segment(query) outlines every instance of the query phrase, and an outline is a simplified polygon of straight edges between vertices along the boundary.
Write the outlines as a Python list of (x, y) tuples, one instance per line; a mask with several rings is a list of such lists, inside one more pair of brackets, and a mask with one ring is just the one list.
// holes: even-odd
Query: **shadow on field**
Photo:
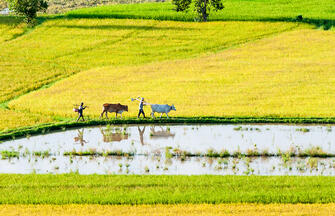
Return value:
[(155, 16), (142, 15), (122, 14), (111, 14), (113, 13), (107, 14), (82, 14), (79, 13), (75, 14), (69, 14), (65, 15), (66, 17), (71, 18), (84, 18), (91, 19), (101, 18), (118, 19), (140, 19), (159, 20), (170, 21), (168, 20), (177, 21), (194, 21), (194, 18), (188, 18), (184, 16), (183, 16), (182, 12), (180, 15), (175, 15), (171, 16), (163, 15), (156, 14)]
[(303, 22), (307, 23), (312, 24), (319, 28), (323, 28), (324, 30), (328, 30), (335, 27), (335, 20), (325, 20), (309, 19), (305, 19), (307, 20)]
[[(28, 25), (24, 23), (24, 18), (20, 16), (1, 16), (0, 14), (0, 25), (6, 25), (12, 28), (16, 28), (17, 27), (23, 30), (23, 31), (18, 33), (12, 34), (11, 38), (5, 40), (4, 42), (6, 42), (14, 40), (22, 36), (31, 31), (37, 26), (42, 24), (42, 23), (47, 20), (44, 18), (37, 18), (36, 23), (33, 25)], [(21, 25), (22, 24), (24, 25)]]
[(323, 28), (324, 30), (328, 30), (333, 27), (335, 27), (335, 20), (331, 19), (319, 19), (307, 18), (299, 17), (299, 16), (295, 18), (286, 17), (280, 18), (268, 18), (253, 20), (242, 20), (245, 21), (253, 21), (272, 22), (291, 22), (304, 23), (313, 25), (318, 28)]
[(299, 16), (295, 18), (290, 17), (274, 18), (257, 18), (245, 19), (241, 18), (235, 19), (210, 19), (210, 21), (239, 21), (258, 22), (288, 22), (303, 23), (313, 25), (317, 28), (323, 28), (324, 30), (328, 30), (335, 27), (335, 20), (333, 19), (320, 19), (306, 18), (300, 17), (300, 19)]
[(23, 20), (23, 18), (22, 17), (10, 16), (4, 16), (0, 15), (0, 25), (4, 25), (13, 26), (20, 24)]
[[(23, 22), (24, 21), (24, 17), (20, 16), (6, 15), (0, 15), (0, 24), (6, 25), (13, 26), (17, 25)], [(46, 21), (49, 20), (56, 19), (60, 19), (64, 17), (62, 16), (58, 15), (60, 16), (43, 16), (37, 17), (35, 25), (31, 27), (31, 28), (41, 24)]]
[[(323, 28), (324, 30), (328, 30), (333, 27), (335, 27), (335, 19), (321, 19), (307, 18), (296, 16), (298, 17), (294, 17), (262, 18), (246, 18), (240, 17), (235, 19), (223, 18), (214, 18), (210, 17), (208, 21), (248, 21), (271, 22), (294, 22), (305, 23), (313, 25), (319, 28)], [(181, 21), (194, 22), (194, 17), (180, 16), (159, 15), (151, 16), (140, 15), (124, 14), (82, 14), (79, 13), (75, 14), (68, 14), (64, 17), (73, 18), (82, 18), (91, 19), (102, 18), (124, 19), (145, 19), (160, 20), (164, 21), (168, 20), (177, 21)]]
[[(181, 21), (194, 22), (194, 19), (192, 17), (178, 16), (157, 16), (153, 17), (147, 16), (123, 14), (124, 15), (116, 14), (67, 14), (69, 15), (45, 16), (36, 18), (38, 19), (37, 25), (41, 24), (47, 20), (68, 18), (73, 19), (73, 18), (98, 19), (96, 18), (105, 19), (140, 19), (163, 20)], [(219, 19), (211, 18), (210, 17), (209, 21), (239, 21), (280, 22), (291, 22), (304, 23), (313, 25), (317, 28), (323, 28), (324, 30), (328, 30), (335, 27), (335, 19), (319, 19), (299, 17), (296, 17), (290, 17), (268, 18), (245, 18), (241, 17), (236, 19), (218, 18)], [(152, 29), (159, 30), (189, 30), (193, 28), (166, 27), (145, 26), (125, 25), (108, 25), (90, 26), (68, 25), (58, 25), (58, 27), (70, 28), (89, 29), (121, 29), (148, 30)], [(11, 25), (15, 25), (19, 24), (23, 21), (23, 17), (9, 16), (0, 16), (0, 24)]]
[(53, 25), (52, 27), (70, 28), (85, 29), (92, 29), (109, 30), (107, 29), (114, 30), (158, 30), (181, 30), (179, 31), (191, 30), (195, 28), (168, 27), (158, 27), (154, 26), (136, 25), (116, 25), (110, 24), (112, 25)]

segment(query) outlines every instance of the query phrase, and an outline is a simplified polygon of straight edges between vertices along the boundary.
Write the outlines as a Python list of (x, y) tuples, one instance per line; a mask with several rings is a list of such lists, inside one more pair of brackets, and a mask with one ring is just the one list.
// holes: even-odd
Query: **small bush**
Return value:
[(191, 2), (191, 0), (172, 0), (172, 3), (176, 6), (176, 10), (177, 12), (182, 11), (189, 9)]

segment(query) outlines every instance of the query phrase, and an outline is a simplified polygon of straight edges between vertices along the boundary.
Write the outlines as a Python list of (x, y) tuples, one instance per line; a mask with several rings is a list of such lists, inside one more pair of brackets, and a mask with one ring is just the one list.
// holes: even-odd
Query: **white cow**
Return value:
[(169, 118), (168, 113), (172, 110), (176, 111), (176, 109), (172, 103), (172, 106), (170, 106), (167, 104), (163, 105), (157, 104), (150, 104), (151, 106), (152, 111), (151, 114), (152, 117), (155, 118), (154, 114), (155, 112), (160, 113), (161, 113), (160, 119), (162, 117), (163, 113), (165, 113), (167, 117), (168, 118)]

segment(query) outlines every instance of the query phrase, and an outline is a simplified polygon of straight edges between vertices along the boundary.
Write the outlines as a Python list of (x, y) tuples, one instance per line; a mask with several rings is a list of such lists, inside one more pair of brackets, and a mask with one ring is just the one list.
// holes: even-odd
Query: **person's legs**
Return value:
[(140, 109), (138, 114), (138, 118), (139, 118), (141, 114), (142, 114), (145, 119), (145, 114), (143, 110), (144, 109)]
[(83, 121), (85, 121), (83, 115), (83, 113), (82, 112), (78, 112), (79, 116), (77, 120), (77, 123), (80, 119), (81, 117)]
[(82, 114), (80, 113), (78, 113), (79, 115), (77, 119), (77, 123), (79, 120), (82, 116)]

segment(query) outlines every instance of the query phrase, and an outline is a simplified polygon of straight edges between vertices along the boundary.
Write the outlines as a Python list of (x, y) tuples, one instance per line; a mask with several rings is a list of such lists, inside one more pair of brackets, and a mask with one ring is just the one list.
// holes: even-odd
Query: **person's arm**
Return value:
[(142, 101), (138, 99), (141, 97), (137, 97), (137, 98), (134, 99), (140, 101)]
[[(144, 101), (143, 100), (143, 105), (150, 105), (150, 104)], [(142, 97), (138, 97), (133, 100), (141, 101), (140, 102), (142, 101), (138, 98), (141, 98)]]

